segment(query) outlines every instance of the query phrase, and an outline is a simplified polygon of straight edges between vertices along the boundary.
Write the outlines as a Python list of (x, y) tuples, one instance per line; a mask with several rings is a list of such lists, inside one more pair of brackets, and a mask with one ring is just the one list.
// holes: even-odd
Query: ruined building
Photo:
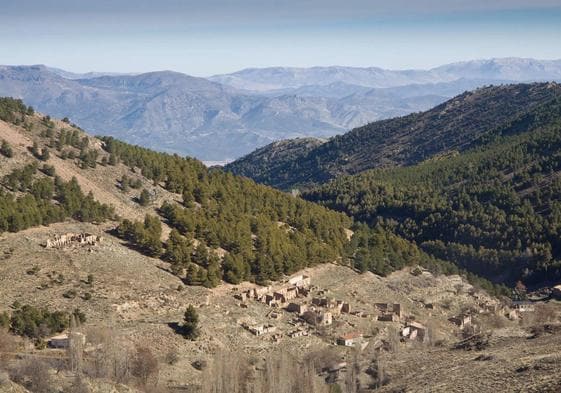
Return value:
[(95, 245), (101, 242), (102, 238), (98, 236), (86, 233), (81, 233), (77, 234), (73, 233), (68, 233), (61, 235), (56, 235), (51, 239), (47, 239), (46, 248), (60, 248), (69, 247), (75, 245)]

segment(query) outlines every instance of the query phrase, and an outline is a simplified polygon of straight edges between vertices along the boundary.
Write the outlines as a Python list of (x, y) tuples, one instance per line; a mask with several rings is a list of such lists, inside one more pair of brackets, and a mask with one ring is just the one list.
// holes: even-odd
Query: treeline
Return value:
[[(558, 101), (536, 111), (531, 118), (523, 117), (492, 137), (488, 142), (461, 155), (433, 160), (411, 167), (374, 170), (355, 176), (344, 177), (304, 194), (305, 198), (351, 215), (360, 221), (380, 226), (417, 243), (425, 251), (436, 257), (451, 261), (472, 272), (499, 282), (512, 284), (521, 278), (526, 284), (541, 284), (561, 279), (561, 134), (561, 105)], [(528, 132), (522, 132), (533, 124), (550, 124)]]
[[(235, 283), (245, 280), (265, 281), (272, 280), (305, 267), (336, 260), (341, 256), (347, 240), (345, 229), (351, 225), (351, 220), (343, 215), (239, 177), (217, 170), (209, 171), (200, 161), (156, 152), (123, 143), (110, 138), (104, 138), (105, 149), (123, 163), (132, 168), (139, 168), (142, 175), (172, 192), (182, 194), (182, 204), (164, 203), (158, 212), (174, 230), (166, 245), (163, 257), (172, 263), (175, 272), (184, 272), (187, 281), (212, 286), (222, 279)], [(145, 236), (145, 223), (122, 222), (119, 233), (153, 255), (161, 253), (151, 240), (155, 240), (157, 236)], [(226, 257), (221, 262), (216, 256), (219, 249), (226, 251)]]
[[(38, 177), (38, 163), (32, 163), (20, 169), (16, 169), (2, 179), (2, 184), (8, 191), (0, 191), (0, 233), (5, 231), (16, 232), (33, 226), (44, 225), (62, 221), (70, 217), (80, 221), (89, 222), (97, 222), (114, 217), (113, 207), (97, 202), (91, 193), (84, 195), (75, 177), (66, 183), (58, 177)], [(47, 166), (43, 166), (43, 171), (54, 175), (54, 168)]]

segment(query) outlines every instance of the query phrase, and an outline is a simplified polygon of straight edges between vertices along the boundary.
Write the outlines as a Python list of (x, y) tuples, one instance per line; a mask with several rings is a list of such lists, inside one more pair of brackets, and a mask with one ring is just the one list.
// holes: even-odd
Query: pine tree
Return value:
[(198, 324), (199, 320), (198, 313), (192, 305), (189, 305), (185, 312), (184, 316), (183, 331), (185, 337), (191, 340), (194, 340), (198, 338), (200, 334), (200, 330)]
[(147, 189), (143, 189), (139, 196), (138, 201), (141, 206), (148, 206), (151, 200), (151, 197), (149, 192)]

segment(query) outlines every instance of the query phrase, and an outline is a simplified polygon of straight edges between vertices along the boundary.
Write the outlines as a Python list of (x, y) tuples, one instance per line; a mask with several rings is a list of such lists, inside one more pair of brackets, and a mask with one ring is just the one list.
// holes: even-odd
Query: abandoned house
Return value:
[(402, 314), (401, 305), (397, 303), (377, 303), (376, 302), (375, 307), (380, 314), (392, 314), (396, 316), (398, 321), (402, 316)]
[(289, 333), (289, 337), (291, 338), (295, 338), (299, 337), (308, 336), (308, 332), (309, 331), (300, 329)]
[(286, 309), (286, 310), (290, 312), (294, 312), (300, 315), (304, 314), (307, 310), (308, 312), (308, 306), (307, 304), (289, 303), (289, 304)]
[(403, 328), (401, 333), (403, 337), (407, 338), (410, 340), (415, 340), (419, 341), (424, 342), (429, 338), (426, 331), (427, 330), (425, 326), (417, 322), (410, 322)]
[(310, 286), (311, 282), (311, 278), (309, 276), (303, 275), (298, 275), (293, 277), (288, 280), (289, 285), (291, 285), (297, 287), (306, 287)]
[(244, 327), (256, 336), (260, 336), (267, 333), (272, 333), (276, 331), (276, 327), (272, 325), (266, 325), (250, 326), (244, 325)]
[(73, 339), (79, 340), (81, 345), (85, 345), (86, 341), (86, 336), (82, 333), (76, 332), (78, 333), (74, 333), (70, 336), (66, 333), (60, 334), (52, 337), (48, 339), (48, 346), (51, 348), (63, 349), (69, 347), (72, 340)]
[(344, 334), (337, 338), (337, 344), (340, 345), (344, 346), (351, 347), (355, 346), (362, 338), (362, 333), (358, 332), (349, 332), (351, 333)]
[(95, 245), (101, 242), (102, 238), (98, 236), (87, 233), (81, 233), (77, 234), (73, 233), (67, 233), (62, 235), (56, 235), (51, 239), (47, 239), (45, 247), (48, 248), (60, 248), (67, 247), (73, 245)]
[(463, 313), (456, 316), (452, 317), (448, 319), (449, 321), (457, 326), (461, 329), (462, 329), (467, 326), (470, 326), (472, 322), (472, 318), (471, 315), (466, 313)]
[(377, 316), (377, 320), (379, 321), (386, 322), (397, 322), (400, 320), (399, 316), (393, 313), (385, 313)]
[(316, 297), (312, 298), (312, 304), (320, 307), (324, 307), (328, 306), (329, 302), (330, 302), (328, 298), (319, 298)]
[(513, 309), (518, 311), (519, 312), (533, 312), (535, 311), (535, 307), (533, 303), (529, 301), (513, 301), (512, 303), (512, 307)]
[(302, 314), (302, 319), (311, 325), (318, 326), (327, 326), (332, 324), (333, 320), (333, 316), (331, 312), (318, 310), (312, 311), (307, 311)]

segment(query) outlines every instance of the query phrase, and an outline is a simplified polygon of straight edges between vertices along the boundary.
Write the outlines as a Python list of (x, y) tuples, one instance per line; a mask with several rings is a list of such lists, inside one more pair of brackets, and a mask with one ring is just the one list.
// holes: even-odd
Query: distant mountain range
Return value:
[(375, 67), (368, 67), (364, 68), (335, 66), (329, 67), (294, 68), (287, 67), (255, 68), (246, 69), (231, 74), (212, 76), (210, 80), (241, 89), (264, 91), (278, 89), (297, 88), (310, 85), (324, 86), (339, 82), (351, 85), (364, 86), (374, 88), (384, 88), (417, 84), (428, 84), (455, 81), (459, 79), (505, 80), (512, 81), (556, 80), (561, 78), (561, 60), (542, 60), (515, 58), (478, 60), (454, 63), (426, 70), (387, 70)]
[(0, 95), (21, 98), (38, 110), (59, 117), (69, 117), (74, 123), (100, 135), (111, 135), (129, 142), (165, 151), (193, 156), (206, 161), (227, 161), (235, 159), (277, 140), (300, 137), (326, 138), (370, 122), (426, 110), (460, 93), (483, 85), (525, 81), (561, 80), (561, 61), (541, 61), (529, 59), (493, 59), (452, 64), (428, 70), (391, 71), (378, 68), (330, 67), (248, 69), (231, 74), (213, 76), (207, 79), (166, 71), (137, 74), (93, 73), (79, 74), (43, 66), (0, 66)]

